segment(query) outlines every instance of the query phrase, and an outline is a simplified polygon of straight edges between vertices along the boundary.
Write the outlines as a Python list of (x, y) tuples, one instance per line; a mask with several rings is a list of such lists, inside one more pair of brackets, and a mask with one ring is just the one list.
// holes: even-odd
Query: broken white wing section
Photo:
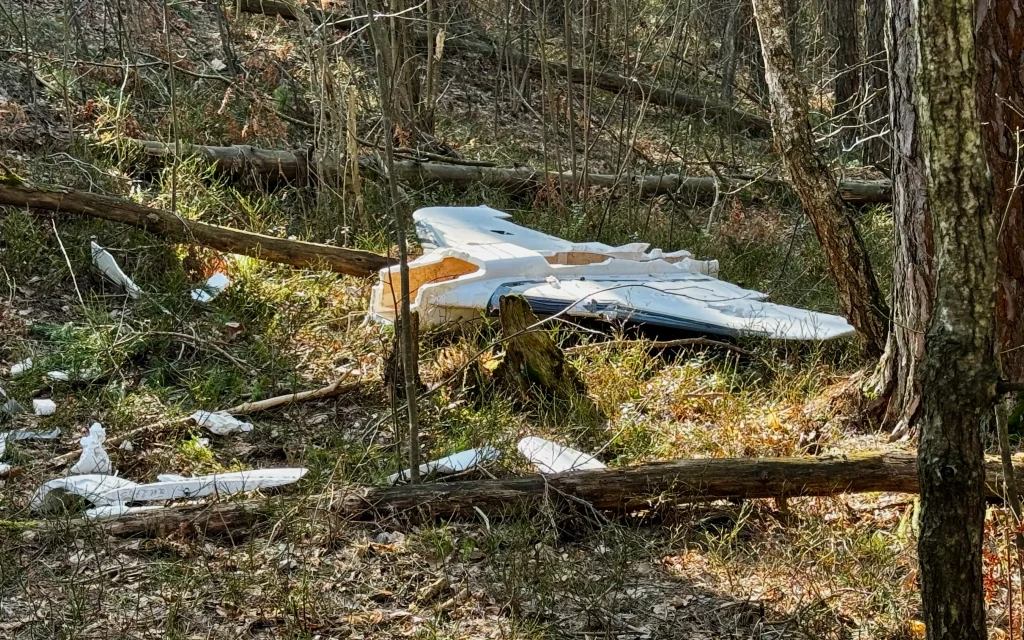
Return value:
[(571, 448), (534, 436), (529, 436), (520, 440), (517, 446), (520, 453), (525, 457), (543, 474), (550, 474), (589, 469), (605, 469), (606, 465), (589, 455)]
[[(507, 243), (492, 243), (437, 249), (410, 263), (411, 306), (419, 314), (422, 327), (434, 327), (450, 322), (474, 320), (497, 310), (500, 296), (511, 293), (523, 294), (538, 315), (552, 315), (563, 311), (570, 316), (639, 323), (705, 333), (732, 336), (761, 336), (779, 339), (820, 340), (853, 334), (853, 329), (843, 318), (765, 302), (765, 295), (714, 278), (702, 272), (707, 263), (684, 258), (674, 263), (660, 259), (636, 260), (608, 257), (584, 264), (554, 264), (538, 251)], [(371, 293), (371, 313), (381, 320), (394, 321), (399, 298), (398, 267), (381, 270), (380, 280)]]
[[(420, 465), (419, 470), (421, 476), (433, 473), (444, 475), (458, 473), (495, 460), (500, 456), (500, 451), (486, 446), (481, 448), (463, 451)], [(405, 481), (411, 479), (411, 469), (407, 469), (388, 477), (388, 484), (394, 484), (400, 481)]]
[(167, 479), (167, 481), (114, 488), (99, 497), (102, 504), (110, 505), (134, 502), (148, 502), (202, 497), (210, 495), (226, 495), (285, 485), (298, 481), (309, 471), (304, 468), (275, 468), (199, 476), (189, 478), (177, 477)]

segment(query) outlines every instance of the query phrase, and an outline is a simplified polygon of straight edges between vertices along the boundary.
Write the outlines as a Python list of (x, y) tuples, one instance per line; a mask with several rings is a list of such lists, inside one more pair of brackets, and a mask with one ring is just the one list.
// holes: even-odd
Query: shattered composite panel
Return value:
[[(419, 312), (421, 327), (435, 327), (446, 323), (473, 320), (496, 312), (501, 295), (522, 294), (536, 313), (546, 317), (560, 312), (572, 317), (641, 324), (716, 335), (753, 336), (793, 340), (824, 340), (853, 334), (853, 328), (841, 317), (766, 302), (766, 295), (717, 279), (717, 260), (696, 260), (688, 251), (664, 252), (641, 242), (615, 247), (600, 243), (575, 243), (511, 223), (507, 214), (484, 206), (476, 207), (434, 207), (417, 210), (413, 217), (426, 254), (410, 263), (411, 310)], [(399, 297), (397, 266), (383, 269), (371, 295), (371, 313), (380, 320), (394, 321)]]

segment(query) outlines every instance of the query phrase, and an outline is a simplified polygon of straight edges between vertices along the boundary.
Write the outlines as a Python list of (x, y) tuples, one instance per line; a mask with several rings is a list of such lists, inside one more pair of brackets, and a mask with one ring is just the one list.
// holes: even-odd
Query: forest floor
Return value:
[[(19, 475), (0, 481), (0, 636), (22, 638), (382, 638), (400, 636), (423, 638), (912, 638), (920, 636), (912, 496), (875, 494), (790, 499), (783, 512), (772, 499), (677, 506), (631, 517), (568, 519), (550, 511), (511, 510), (502, 517), (421, 522), (399, 515), (368, 522), (343, 522), (326, 516), (289, 514), (237, 538), (185, 528), (162, 538), (115, 539), (98, 526), (40, 528), (28, 500), (42, 482), (65, 474), (90, 423), (101, 422), (112, 439), (133, 432), (130, 449), (108, 448), (118, 474), (141, 483), (164, 473), (188, 475), (291, 465), (311, 470), (302, 482), (266, 496), (268, 502), (360, 484), (378, 484), (404, 465), (394, 408), (382, 376), (393, 330), (366, 319), (370, 280), (293, 268), (186, 246), (92, 218), (0, 208), (0, 387), (27, 406), (34, 397), (55, 400), (55, 415), (10, 417), (3, 428), (62, 429), (58, 439), (10, 442), (2, 460), (19, 468)], [(165, 63), (126, 68), (109, 51), (126, 46), (158, 62), (165, 56), (160, 5), (143, 2), (116, 34), (98, 7), (86, 2), (73, 25), (65, 26), (63, 2), (11, 2), (0, 28), (0, 163), (30, 181), (104, 191), (169, 209), (187, 217), (266, 233), (387, 251), (389, 206), (384, 187), (367, 180), (362, 221), (349, 195), (324, 187), (228, 182), (191, 159), (155, 172), (135, 170), (129, 137), (197, 142), (295, 149), (322, 140), (297, 122), (310, 121), (310, 61), (298, 25), (257, 15), (234, 23), (234, 52), (243, 62), (242, 80), (220, 82), (223, 39), (204, 2), (176, 3), (168, 38), (181, 67), (172, 111)], [(654, 351), (634, 341), (568, 351), (598, 412), (570, 404), (532, 403), (445, 381), (472, 359), (495, 360), (493, 327), (471, 333), (425, 335), (420, 353), (423, 384), (442, 387), (422, 402), (422, 445), (428, 458), (487, 444), (505, 454), (488, 472), (501, 477), (530, 472), (514, 447), (521, 436), (538, 435), (593, 453), (611, 467), (678, 458), (823, 455), (868, 450), (911, 450), (909, 443), (891, 443), (865, 416), (861, 391), (869, 372), (854, 342), (794, 345), (744, 340), (754, 359), (711, 348)], [(434, 187), (404, 191), (410, 207), (482, 203), (511, 212), (516, 222), (574, 240), (643, 241), (721, 261), (721, 278), (770, 294), (772, 300), (833, 313), (837, 307), (825, 263), (797, 205), (784, 194), (728, 195), (713, 204), (615, 197), (597, 190), (577, 202), (551, 191), (513, 196), (493, 190)], [(494, 93), (493, 75), (472, 55), (445, 60), (434, 136), (466, 157), (542, 167), (565, 137), (526, 109), (513, 109)], [(682, 128), (671, 112), (653, 109), (631, 129), (632, 145), (611, 134), (598, 137), (590, 163), (596, 170), (614, 170), (624, 150), (651, 162), (707, 168), (708, 148), (720, 161), (754, 172), (773, 168), (769, 142), (726, 135), (699, 120)], [(215, 437), (181, 419), (190, 413), (327, 385), (349, 370), (363, 381), (352, 393), (252, 415), (253, 432)], [(1005, 512), (991, 509), (986, 540), (986, 581), (994, 636), (1019, 624), (1020, 609), (1007, 594)], [(89, 239), (109, 249), (145, 294), (133, 300), (98, 276), (90, 265)], [(885, 283), (888, 279), (891, 218), (881, 207), (863, 211), (859, 221)], [(374, 85), (354, 64), (335, 79), (359, 86), (361, 138), (372, 139), (376, 126)], [(217, 270), (230, 275), (231, 287), (209, 304), (197, 304), (187, 293)], [(50, 370), (96, 373), (89, 381), (56, 382), (45, 377)], [(567, 328), (556, 333), (565, 346), (597, 339)], [(27, 357), (34, 367), (16, 378), (5, 373)], [(365, 62), (367, 51), (353, 43), (347, 59)]]

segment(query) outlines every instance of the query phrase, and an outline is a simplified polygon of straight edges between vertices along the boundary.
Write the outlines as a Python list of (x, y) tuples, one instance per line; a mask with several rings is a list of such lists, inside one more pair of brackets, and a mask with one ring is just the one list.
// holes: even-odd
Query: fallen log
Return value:
[[(918, 489), (916, 455), (899, 453), (868, 453), (820, 458), (720, 459), (680, 460), (623, 468), (591, 470), (545, 476), (535, 475), (517, 478), (364, 488), (296, 498), (180, 506), (116, 518), (101, 523), (106, 532), (116, 536), (161, 535), (185, 529), (213, 534), (240, 533), (254, 525), (300, 514), (348, 519), (370, 519), (381, 516), (403, 516), (415, 519), (441, 518), (462, 515), (509, 513), (550, 501), (566, 500), (579, 506), (582, 502), (597, 510), (622, 513), (649, 510), (672, 504), (730, 498), (779, 498), (873, 492), (916, 493)], [(988, 496), (996, 498), (1002, 496), (1002, 469), (999, 460), (987, 461)], [(1016, 464), (1017, 478), (1024, 479), (1024, 465)], [(78, 521), (79, 526), (95, 524)]]
[[(484, 167), (404, 160), (395, 162), (395, 175), (399, 180), (419, 186), (435, 183), (466, 187), (476, 184), (516, 192), (552, 185), (576, 186), (585, 176), (580, 173), (549, 171), (527, 167)], [(270, 150), (241, 145), (222, 147), (216, 146), (180, 145), (183, 156), (197, 156), (207, 161), (220, 174), (230, 177), (252, 176), (269, 180), (304, 181), (311, 171), (323, 179), (339, 179), (345, 169), (343, 164), (328, 162), (311, 165), (304, 154), (283, 150)], [(711, 199), (725, 192), (750, 188), (758, 184), (789, 189), (788, 183), (782, 180), (744, 176), (686, 176), (678, 174), (627, 174), (623, 175), (590, 173), (586, 175), (586, 184), (597, 187), (627, 189), (642, 196), (675, 195), (697, 199)], [(853, 204), (888, 203), (892, 194), (889, 180), (869, 181), (844, 180), (839, 184), (845, 200)], [(175, 155), (174, 144), (140, 140), (141, 163), (152, 170), (164, 166)], [(361, 171), (370, 174), (380, 172), (373, 158), (363, 157), (359, 162)]]
[[(685, 115), (711, 118), (732, 124), (736, 128), (760, 135), (771, 134), (771, 126), (768, 119), (715, 100), (687, 94), (614, 73), (589, 71), (579, 68), (570, 68), (565, 64), (547, 61), (548, 70), (556, 77), (569, 79), (573, 84), (590, 84), (599, 89), (613, 93), (632, 92), (651, 104), (673, 108)], [(239, 7), (242, 12), (261, 14), (297, 21), (303, 12), (314, 22), (327, 23), (347, 31), (358, 18), (339, 11), (325, 11), (308, 4), (292, 4), (278, 0), (241, 0)], [(501, 49), (493, 44), (473, 38), (456, 36), (445, 39), (445, 50), (474, 53), (494, 58), (501, 56)], [(539, 59), (507, 50), (504, 55), (508, 61), (532, 74), (540, 77), (544, 63)], [(413, 36), (422, 43), (428, 38), (426, 32), (416, 31)]]
[(244, 255), (303, 268), (324, 269), (356, 276), (371, 276), (392, 263), (388, 257), (366, 251), (273, 237), (185, 219), (167, 211), (149, 207), (120, 198), (64, 188), (25, 186), (15, 186), (0, 182), (0, 205), (25, 207), (85, 215), (130, 225), (175, 242), (201, 245), (222, 251)]

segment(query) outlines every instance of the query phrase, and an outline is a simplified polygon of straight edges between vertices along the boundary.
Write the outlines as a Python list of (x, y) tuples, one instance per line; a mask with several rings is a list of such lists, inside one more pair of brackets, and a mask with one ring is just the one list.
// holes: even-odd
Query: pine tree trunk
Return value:
[(872, 164), (888, 170), (891, 156), (891, 134), (883, 134), (889, 123), (888, 116), (890, 105), (888, 91), (888, 59), (885, 42), (886, 24), (886, 0), (865, 0), (865, 31), (864, 56), (865, 66), (862, 76), (867, 102), (864, 109), (865, 115), (862, 135), (872, 137), (864, 143), (862, 156), (864, 164), (868, 165)]
[(918, 470), (921, 493), (919, 552), (923, 616), (929, 640), (982, 640), (986, 638), (982, 560), (985, 485), (982, 431), (993, 415), (996, 375), (994, 361), (996, 270), (996, 219), (991, 210), (990, 181), (978, 120), (977, 75), (974, 48), (974, 0), (919, 0), (917, 20), (908, 30), (916, 34), (919, 57), (914, 79), (920, 149), (925, 169), (924, 184), (934, 236), (935, 298), (932, 319), (925, 338), (919, 422)]
[(935, 283), (932, 223), (923, 182), (925, 169), (920, 150), (917, 109), (915, 105), (914, 75), (917, 64), (917, 35), (909, 26), (916, 23), (916, 10), (912, 3), (893, 2), (890, 27), (886, 32), (890, 61), (889, 91), (891, 100), (893, 213), (896, 230), (893, 275), (893, 320), (886, 350), (879, 367), (879, 382), (876, 390), (879, 397), (889, 398), (881, 428), (891, 431), (893, 440), (913, 436), (911, 427), (920, 403), (920, 367), (924, 354), (925, 333), (931, 320)]
[(852, 212), (843, 202), (834, 177), (817, 152), (807, 116), (808, 104), (807, 88), (801, 81), (796, 71), (791, 50), (784, 0), (754, 0), (754, 9), (762, 43), (772, 109), (772, 124), (776, 144), (787, 172), (827, 257), (844, 313), (865, 342), (869, 353), (876, 356), (884, 351), (888, 326), (888, 310), (872, 269), (864, 242), (856, 228)]
[(856, 139), (857, 106), (861, 74), (857, 22), (857, 0), (834, 0), (833, 31), (837, 44), (835, 72), (833, 116), (835, 126), (844, 128), (838, 139), (845, 146)]
[(1020, 304), (1024, 293), (1024, 200), (1018, 175), (1024, 172), (1024, 157), (1018, 157), (1018, 150), (1024, 142), (1024, 84), (1021, 69), (1024, 64), (1024, 8), (1019, 0), (978, 0), (978, 22), (976, 30), (976, 57), (978, 65), (978, 100), (983, 139), (994, 186), (992, 209), (996, 216), (999, 264), (996, 314), (997, 346), (1003, 377), (1015, 381), (1024, 380), (1024, 326), (1024, 307)]

